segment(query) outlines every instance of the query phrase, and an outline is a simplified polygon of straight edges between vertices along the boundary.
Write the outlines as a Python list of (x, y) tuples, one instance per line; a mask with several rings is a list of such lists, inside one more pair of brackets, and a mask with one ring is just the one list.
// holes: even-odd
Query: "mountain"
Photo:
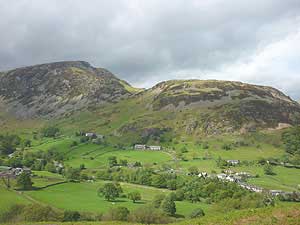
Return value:
[(120, 99), (131, 95), (131, 88), (129, 84), (117, 78), (110, 72), (104, 69), (92, 67), (89, 63), (80, 61), (70, 61), (68, 62), (59, 62), (26, 67), (12, 70), (0, 73), (0, 102), (7, 112), (12, 113), (20, 118), (47, 117), (62, 116), (76, 110), (81, 110), (90, 106), (97, 105), (109, 102), (114, 102)]
[(276, 129), (293, 125), (300, 124), (300, 105), (280, 91), (271, 87), (253, 85), (239, 82), (210, 80), (173, 80), (162, 82), (147, 90), (135, 89), (127, 83), (119, 79), (107, 70), (93, 67), (86, 62), (76, 61), (72, 62), (59, 62), (21, 68), (0, 73), (0, 96), (2, 108), (20, 118), (54, 118), (59, 117), (63, 127), (68, 128), (72, 125), (72, 129), (82, 129), (98, 131), (119, 138), (124, 138), (124, 141), (144, 141), (153, 139), (188, 136), (211, 135), (224, 133), (245, 132), (271, 128)]

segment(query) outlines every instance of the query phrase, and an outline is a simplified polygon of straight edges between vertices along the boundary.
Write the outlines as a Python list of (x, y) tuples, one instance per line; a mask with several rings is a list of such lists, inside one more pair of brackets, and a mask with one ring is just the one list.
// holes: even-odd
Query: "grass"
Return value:
[(0, 186), (0, 212), (7, 210), (9, 207), (15, 204), (26, 204), (30, 202), (31, 201), (27, 200), (24, 196), (18, 194), (14, 191), (10, 190), (8, 190), (2, 186)]
[[(123, 197), (118, 198), (115, 202), (106, 201), (103, 197), (99, 197), (97, 194), (97, 190), (105, 181), (99, 181), (101, 182), (89, 183), (65, 183), (39, 190), (31, 191), (26, 192), (29, 196), (36, 200), (50, 205), (56, 208), (62, 209), (82, 211), (93, 212), (104, 212), (112, 207), (121, 206), (127, 207), (128, 209), (132, 210), (146, 203), (151, 201), (155, 195), (163, 193), (167, 194), (171, 192), (169, 190), (161, 189), (139, 185), (129, 184), (125, 183), (121, 183), (122, 188), (125, 194), (134, 191), (139, 191), (142, 196), (142, 201), (135, 203), (128, 199)], [(176, 202), (177, 210), (177, 214), (188, 216), (192, 210), (199, 207), (204, 208), (204, 210), (208, 210), (211, 206), (203, 203), (192, 203), (184, 201), (182, 202)]]

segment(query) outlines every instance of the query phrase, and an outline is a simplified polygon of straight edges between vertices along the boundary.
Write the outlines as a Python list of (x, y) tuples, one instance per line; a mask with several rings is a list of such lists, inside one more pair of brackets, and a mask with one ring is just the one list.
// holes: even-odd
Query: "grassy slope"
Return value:
[(3, 211), (8, 209), (11, 205), (16, 204), (25, 204), (29, 203), (29, 200), (25, 198), (25, 197), (20, 194), (18, 194), (14, 191), (8, 190), (2, 186), (0, 186), (0, 211)]
[[(44, 189), (33, 191), (27, 191), (26, 194), (35, 199), (41, 202), (48, 204), (57, 208), (63, 209), (83, 211), (92, 212), (103, 212), (107, 211), (110, 207), (122, 206), (126, 207), (131, 210), (136, 208), (152, 200), (155, 195), (163, 193), (167, 194), (171, 192), (168, 190), (160, 189), (138, 185), (123, 183), (121, 185), (125, 194), (134, 191), (139, 191), (142, 195), (142, 201), (134, 204), (129, 199), (125, 198), (118, 198), (116, 202), (108, 202), (102, 197), (97, 196), (97, 189), (105, 182), (99, 181), (94, 183), (69, 183), (61, 184), (50, 187)], [(211, 206), (203, 203), (196, 204), (184, 201), (184, 202), (176, 202), (177, 209), (177, 213), (185, 216), (189, 215), (192, 210), (198, 207), (202, 207), (209, 212)]]

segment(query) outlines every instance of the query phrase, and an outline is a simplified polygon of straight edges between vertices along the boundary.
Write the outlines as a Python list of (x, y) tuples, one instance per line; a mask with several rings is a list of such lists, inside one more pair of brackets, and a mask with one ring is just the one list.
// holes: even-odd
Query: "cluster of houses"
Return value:
[(200, 178), (217, 178), (220, 180), (228, 182), (234, 182), (238, 184), (241, 187), (250, 191), (258, 193), (268, 193), (274, 197), (279, 196), (286, 196), (295, 195), (295, 193), (289, 192), (285, 192), (281, 190), (267, 190), (260, 187), (243, 182), (245, 179), (253, 177), (250, 173), (244, 172), (238, 172), (236, 173), (230, 170), (226, 170), (222, 173), (214, 175), (210, 175), (206, 172), (202, 172), (198, 174), (199, 179)]
[(150, 146), (139, 144), (135, 144), (134, 147), (135, 150), (150, 150), (159, 151), (163, 148), (161, 146), (157, 146), (151, 145)]
[(16, 167), (18, 168), (9, 167), (5, 167), (5, 169), (2, 169), (0, 172), (2, 174), (8, 176), (8, 175), (13, 176), (18, 176), (22, 174), (23, 173), (29, 173), (30, 175), (31, 171), (29, 168), (24, 168)]

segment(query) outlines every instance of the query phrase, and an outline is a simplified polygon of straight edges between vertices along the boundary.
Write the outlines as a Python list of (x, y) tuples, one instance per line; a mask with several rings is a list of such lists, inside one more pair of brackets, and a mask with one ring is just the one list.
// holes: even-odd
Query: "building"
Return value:
[(271, 190), (269, 191), (272, 196), (277, 196), (284, 193), (283, 192), (282, 190)]
[(30, 175), (31, 171), (29, 168), (22, 168), (16, 167), (18, 168), (12, 168), (11, 171), (15, 176), (18, 176), (23, 173), (29, 173)]
[(208, 177), (208, 173), (206, 172), (200, 172), (198, 175), (199, 178), (207, 178)]
[(85, 133), (85, 136), (88, 137), (93, 138), (97, 138), (97, 134), (89, 132), (90, 133)]
[(139, 150), (146, 150), (146, 145), (136, 144), (134, 147), (134, 149)]
[(231, 165), (237, 165), (241, 162), (238, 160), (227, 160), (227, 163)]
[(160, 151), (161, 150), (161, 146), (147, 146), (148, 149), (153, 150)]
[(217, 178), (221, 180), (225, 180), (227, 176), (225, 173), (220, 173), (222, 174), (217, 174)]

